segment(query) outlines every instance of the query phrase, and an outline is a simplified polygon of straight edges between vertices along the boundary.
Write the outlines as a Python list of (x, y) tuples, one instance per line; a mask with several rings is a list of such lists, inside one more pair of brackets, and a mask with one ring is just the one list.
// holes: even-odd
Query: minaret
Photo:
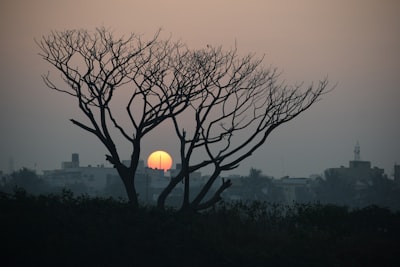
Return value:
[(72, 156), (72, 168), (79, 168), (79, 154), (77, 153), (73, 153)]
[(360, 161), (360, 146), (358, 140), (354, 149), (354, 161)]
[(10, 174), (14, 172), (14, 160), (12, 156), (9, 158), (9, 172)]

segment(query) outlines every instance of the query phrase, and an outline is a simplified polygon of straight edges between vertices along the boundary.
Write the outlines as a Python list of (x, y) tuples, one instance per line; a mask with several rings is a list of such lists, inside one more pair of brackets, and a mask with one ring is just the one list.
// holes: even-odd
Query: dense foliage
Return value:
[(127, 203), (113, 199), (91, 198), (84, 196), (74, 197), (70, 191), (63, 191), (61, 195), (34, 196), (20, 190), (10, 194), (0, 193), (0, 214), (2, 266), (261, 266), (394, 266), (399, 263), (400, 212), (394, 213), (387, 209), (374, 206), (354, 210), (350, 210), (344, 206), (313, 204), (296, 204), (292, 206), (286, 206), (261, 202), (222, 204), (205, 212), (185, 214), (170, 210), (162, 211), (152, 208), (141, 207), (134, 209)]

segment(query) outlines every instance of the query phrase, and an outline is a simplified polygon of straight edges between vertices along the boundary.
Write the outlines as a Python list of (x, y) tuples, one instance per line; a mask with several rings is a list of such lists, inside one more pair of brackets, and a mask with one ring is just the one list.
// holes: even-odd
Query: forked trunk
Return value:
[(122, 168), (117, 168), (119, 174), (124, 184), (125, 188), (128, 198), (130, 204), (135, 208), (139, 207), (138, 206), (138, 199), (136, 189), (134, 185), (134, 175), (131, 175), (128, 168), (126, 167), (120, 167)]
[(134, 183), (133, 177), (127, 177), (127, 179), (123, 179), (129, 202), (134, 208), (137, 208), (138, 206), (138, 199)]

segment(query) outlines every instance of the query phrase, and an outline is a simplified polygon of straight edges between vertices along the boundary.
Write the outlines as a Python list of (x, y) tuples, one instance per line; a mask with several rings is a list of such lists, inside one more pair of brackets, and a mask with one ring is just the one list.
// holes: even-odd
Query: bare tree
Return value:
[[(136, 207), (138, 202), (134, 181), (140, 154), (142, 138), (169, 117), (177, 115), (188, 107), (195, 93), (198, 81), (197, 76), (187, 76), (187, 66), (181, 63), (189, 53), (180, 42), (162, 41), (158, 40), (159, 32), (148, 42), (143, 42), (139, 36), (132, 34), (126, 38), (122, 37), (117, 39), (107, 30), (102, 27), (93, 32), (82, 30), (69, 30), (61, 32), (55, 31), (35, 41), (41, 50), (40, 55), (57, 70), (61, 73), (62, 80), (54, 81), (49, 74), (43, 76), (43, 80), (48, 87), (76, 98), (79, 108), (88, 120), (82, 121), (71, 119), (72, 123), (97, 137), (105, 147), (109, 153), (106, 158), (117, 170), (125, 186), (129, 201)], [(120, 137), (130, 143), (131, 151), (130, 166), (125, 166), (122, 162), (115, 142)], [(121, 120), (121, 102), (115, 103), (115, 94), (122, 94), (118, 101), (124, 100), (125, 117)]]
[[(303, 90), (302, 85), (289, 86), (278, 81), (279, 75), (275, 69), (264, 69), (261, 64), (263, 59), (254, 59), (253, 55), (239, 57), (236, 50), (224, 51), (220, 48), (214, 48), (209, 46), (205, 49), (191, 52), (191, 62), (194, 72), (201, 77), (201, 94), (197, 94), (190, 102), (190, 107), (183, 113), (170, 118), (173, 122), (176, 134), (180, 142), (180, 154), (182, 166), (180, 171), (170, 182), (158, 199), (158, 206), (162, 209), (168, 196), (178, 183), (185, 182), (182, 209), (197, 210), (208, 208), (213, 205), (221, 199), (221, 193), (231, 185), (231, 181), (222, 179), (219, 186), (209, 199), (204, 199), (222, 172), (236, 168), (243, 160), (251, 156), (253, 152), (263, 145), (272, 131), (279, 126), (293, 119), (306, 110), (319, 99), (321, 95), (328, 91), (326, 78), (315, 86), (311, 84)], [(212, 166), (213, 172), (198, 194), (189, 202), (190, 173), (208, 166)], [(197, 155), (201, 154), (204, 160), (196, 162), (192, 159)]]
[[(166, 199), (179, 182), (185, 181), (185, 185), (182, 209), (198, 210), (210, 207), (220, 200), (222, 192), (231, 185), (231, 181), (223, 180), (211, 198), (204, 199), (222, 172), (234, 169), (264, 143), (271, 132), (280, 125), (291, 120), (307, 109), (327, 91), (327, 79), (322, 80), (317, 86), (311, 85), (303, 90), (301, 85), (291, 86), (278, 82), (279, 76), (275, 69), (264, 69), (261, 64), (263, 59), (254, 59), (253, 55), (239, 57), (235, 48), (226, 52), (222, 48), (208, 46), (204, 49), (190, 50), (180, 42), (160, 41), (158, 32), (149, 42), (143, 42), (139, 36), (132, 34), (128, 37), (115, 39), (108, 30), (101, 28), (93, 32), (82, 30), (69, 30), (61, 32), (53, 32), (36, 41), (41, 51), (40, 55), (61, 74), (61, 80), (56, 81), (48, 74), (43, 76), (44, 83), (50, 88), (74, 97), (86, 121), (71, 119), (72, 123), (97, 137), (109, 152), (106, 158), (117, 170), (125, 186), (129, 200), (136, 207), (138, 203), (134, 182), (136, 170), (138, 165), (143, 137), (164, 122), (171, 121), (180, 145), (181, 171), (174, 177), (160, 195), (158, 201), (158, 207), (164, 208)], [(190, 174), (205, 167), (213, 167), (213, 173), (198, 194), (190, 201)], [(121, 137), (130, 144), (131, 150), (130, 166), (126, 166), (122, 163), (116, 141)], [(203, 160), (194, 161), (199, 154)], [(125, 103), (121, 112), (121, 103), (123, 99)], [(125, 113), (125, 117), (120, 118), (121, 113)], [(124, 96), (116, 99), (116, 95)]]

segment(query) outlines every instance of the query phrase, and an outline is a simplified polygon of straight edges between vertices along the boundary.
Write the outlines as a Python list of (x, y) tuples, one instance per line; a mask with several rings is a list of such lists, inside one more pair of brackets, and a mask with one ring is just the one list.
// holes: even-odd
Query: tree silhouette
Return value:
[[(136, 207), (138, 202), (134, 181), (141, 149), (141, 142), (144, 136), (168, 118), (182, 112), (189, 104), (195, 92), (198, 81), (195, 77), (187, 75), (187, 65), (180, 64), (189, 53), (180, 42), (173, 43), (169, 40), (163, 41), (158, 40), (158, 32), (149, 42), (143, 42), (139, 36), (132, 34), (126, 38), (121, 37), (117, 39), (107, 30), (101, 27), (94, 32), (83, 30), (68, 30), (61, 32), (53, 32), (36, 41), (41, 51), (39, 55), (61, 73), (62, 81), (56, 82), (50, 78), (49, 73), (43, 76), (44, 83), (50, 88), (77, 98), (79, 108), (89, 121), (85, 122), (71, 119), (72, 123), (97, 137), (109, 152), (106, 158), (117, 170), (124, 184), (129, 200)], [(130, 166), (126, 166), (122, 163), (116, 141), (121, 137), (129, 143), (131, 148)], [(117, 116), (125, 111), (125, 117)], [(118, 131), (112, 131), (114, 127)], [(125, 100), (125, 104), (120, 103)]]
[[(222, 172), (234, 169), (244, 160), (251, 156), (253, 152), (263, 145), (272, 131), (282, 124), (293, 119), (306, 110), (328, 91), (328, 82), (326, 78), (316, 86), (312, 84), (304, 89), (302, 84), (290, 86), (278, 81), (279, 75), (276, 69), (264, 69), (262, 65), (262, 59), (255, 59), (253, 54), (242, 57), (238, 55), (236, 48), (226, 51), (219, 47), (208, 47), (193, 52), (190, 61), (195, 73), (203, 81), (199, 85), (201, 89), (199, 94), (190, 101), (190, 105), (183, 113), (171, 116), (176, 134), (180, 143), (180, 155), (182, 167), (179, 173), (171, 179), (170, 183), (160, 195), (158, 201), (158, 206), (162, 208), (168, 195), (183, 180), (185, 184), (184, 196), (182, 208), (196, 210), (204, 209), (213, 205), (221, 199), (221, 193), (231, 185), (231, 181), (222, 179), (219, 187), (211, 198), (205, 200), (205, 197)], [(211, 176), (190, 204), (189, 191), (190, 173), (208, 166), (213, 168)], [(195, 162), (196, 155), (200, 155), (204, 160)]]
[(361, 193), (360, 206), (377, 205), (383, 207), (390, 208), (394, 210), (399, 210), (400, 206), (400, 188), (394, 181), (390, 179), (383, 173), (376, 172), (371, 175), (371, 181), (367, 185), (367, 186)]
[(263, 201), (272, 202), (283, 202), (284, 198), (283, 191), (274, 184), (272, 180), (273, 178), (263, 175), (261, 170), (253, 168), (251, 168), (248, 177), (242, 177), (241, 179), (243, 190), (242, 194), (244, 199), (247, 200)]
[[(196, 210), (207, 208), (220, 200), (222, 192), (232, 184), (229, 180), (223, 180), (210, 199), (204, 199), (222, 172), (234, 169), (264, 143), (271, 132), (280, 125), (293, 119), (311, 106), (327, 91), (327, 79), (321, 80), (317, 86), (312, 84), (303, 90), (302, 84), (290, 86), (278, 81), (279, 75), (276, 69), (264, 69), (261, 64), (263, 59), (255, 59), (253, 55), (239, 57), (236, 48), (226, 51), (219, 47), (208, 46), (199, 50), (190, 50), (184, 44), (170, 40), (160, 41), (158, 32), (149, 42), (143, 42), (140, 37), (134, 34), (116, 39), (108, 30), (101, 28), (93, 32), (82, 30), (55, 31), (35, 42), (41, 50), (40, 55), (61, 74), (62, 80), (54, 81), (48, 73), (42, 77), (48, 87), (76, 98), (80, 110), (86, 116), (86, 121), (71, 119), (72, 123), (97, 137), (109, 152), (106, 158), (117, 170), (124, 184), (129, 200), (136, 207), (138, 203), (137, 194), (134, 184), (143, 137), (163, 122), (170, 121), (180, 145), (181, 170), (171, 181), (159, 197), (158, 206), (164, 208), (166, 199), (179, 182), (185, 181), (184, 195), (182, 208)], [(189, 204), (190, 173), (206, 167), (212, 167), (213, 171), (209, 179)], [(131, 146), (130, 166), (126, 166), (122, 163), (116, 143), (122, 137)], [(202, 160), (194, 161), (197, 155), (201, 155)]]
[(316, 198), (323, 203), (345, 205), (354, 206), (357, 193), (356, 188), (356, 181), (346, 176), (342, 175), (336, 171), (331, 169), (325, 170), (324, 177), (326, 179), (319, 178), (316, 190)]

